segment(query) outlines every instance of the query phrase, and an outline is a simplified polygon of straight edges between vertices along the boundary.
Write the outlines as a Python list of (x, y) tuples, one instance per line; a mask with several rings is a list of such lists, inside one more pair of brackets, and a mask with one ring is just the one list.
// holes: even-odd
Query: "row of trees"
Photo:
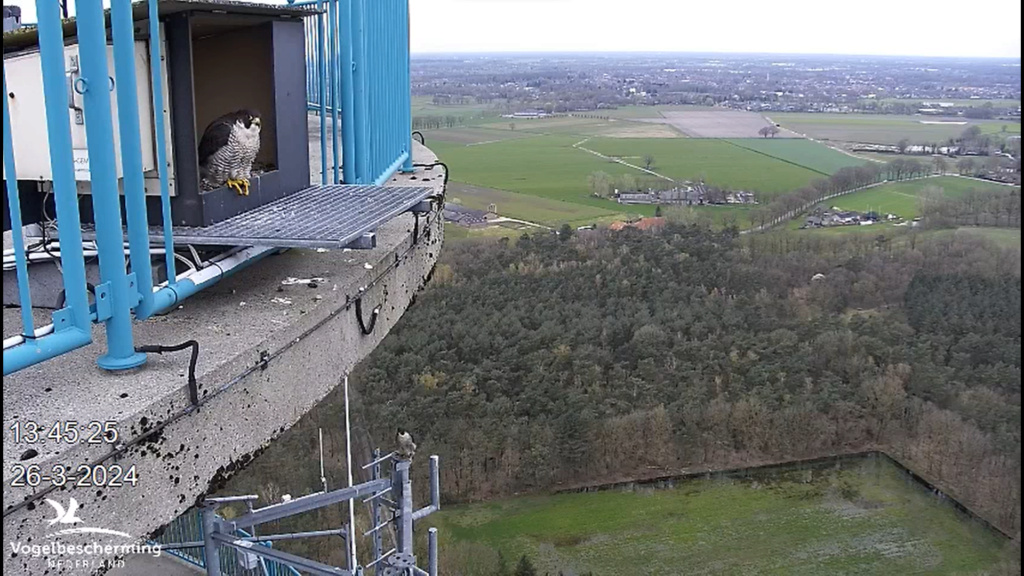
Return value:
[(1021, 202), (1019, 189), (1007, 187), (1006, 189), (985, 191), (970, 190), (962, 196), (955, 198), (946, 197), (938, 187), (930, 186), (925, 189), (921, 204), (921, 216), (930, 227), (981, 226), (1010, 227), (1021, 228)]
[(412, 119), (412, 128), (415, 130), (451, 128), (458, 126), (463, 126), (465, 122), (465, 116), (446, 115), (444, 116), (432, 115), (414, 116)]
[[(916, 245), (879, 245), (872, 239), (795, 239), (783, 246), (779, 235), (750, 235), (738, 243), (730, 234), (671, 225), (659, 236), (630, 230), (561, 241), (546, 235), (505, 243), (452, 246), (445, 258), (445, 282), (429, 288), (397, 330), (355, 374), (369, 422), (400, 422), (416, 431), (424, 450), (441, 454), (446, 463), (443, 493), (454, 502), (695, 467), (733, 465), (808, 456), (879, 445), (897, 452), (1009, 531), (1019, 531), (1019, 471), (1020, 304), (1019, 253), (1002, 252), (970, 239), (955, 237)], [(370, 433), (384, 439), (391, 429), (383, 424)], [(873, 309), (873, 314), (847, 314), (855, 309)]]
[(835, 195), (878, 183), (884, 180), (900, 180), (919, 176), (926, 173), (925, 165), (917, 160), (901, 158), (884, 165), (873, 163), (841, 168), (831, 176), (815, 180), (809, 185), (792, 192), (774, 198), (770, 203), (762, 205), (751, 212), (750, 221), (753, 226), (764, 228), (772, 223), (791, 218), (816, 203)]
[[(754, 464), (879, 446), (895, 455), (1013, 535), (1020, 531), (1020, 251), (994, 249), (979, 239), (950, 235), (917, 242), (786, 234), (747, 235), (672, 224), (659, 233), (600, 231), (582, 236), (526, 235), (517, 241), (469, 242), (447, 246), (430, 284), (384, 342), (352, 375), (357, 459), (366, 460), (369, 446), (388, 446), (396, 424), (414, 431), (421, 453), (442, 456), (442, 495), (446, 503), (687, 470)], [(318, 461), (317, 430), (323, 427), (328, 478), (344, 478), (343, 402), (336, 391), (273, 444), (226, 487), (229, 493), (257, 493), (268, 502), (321, 489), (319, 469), (293, 463)], [(443, 540), (444, 565), (464, 567), (463, 574), (495, 574), (499, 551), (483, 544), (456, 544)], [(342, 512), (334, 508), (269, 528), (275, 531), (311, 530), (343, 522)], [(285, 550), (343, 563), (341, 549), (327, 542), (282, 543)], [(426, 466), (414, 466), (417, 502), (427, 496)], [(358, 516), (357, 532), (371, 529), (368, 517)]]

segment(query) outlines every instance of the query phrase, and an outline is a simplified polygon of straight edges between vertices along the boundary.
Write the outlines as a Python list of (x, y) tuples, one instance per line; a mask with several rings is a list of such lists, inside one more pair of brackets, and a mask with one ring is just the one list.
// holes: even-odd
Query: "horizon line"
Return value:
[(1004, 60), (1021, 62), (1021, 55), (1011, 56), (945, 55), (909, 54), (870, 54), (814, 52), (771, 52), (727, 51), (703, 51), (627, 50), (488, 50), (466, 51), (440, 50), (411, 50), (410, 56), (432, 56), (445, 55), (456, 56), (479, 55), (499, 55), (503, 56), (518, 55), (657, 55), (707, 55), (730, 56), (759, 56), (820, 57), (871, 58), (896, 58), (984, 60)]

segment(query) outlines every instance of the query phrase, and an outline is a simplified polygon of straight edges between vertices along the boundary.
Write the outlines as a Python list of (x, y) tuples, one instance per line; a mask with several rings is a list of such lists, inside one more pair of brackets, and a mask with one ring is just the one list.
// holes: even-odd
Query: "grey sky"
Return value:
[[(562, 52), (585, 51), (749, 52), (996, 57), (1021, 57), (1021, 3), (1016, 0), (990, 0), (973, 5), (959, 0), (861, 0), (855, 3), (820, 0), (733, 0), (702, 2), (691, 0), (410, 0), (412, 15), (412, 48), (414, 53), (459, 52)], [(22, 7), (25, 22), (35, 22), (35, 1), (4, 0)]]

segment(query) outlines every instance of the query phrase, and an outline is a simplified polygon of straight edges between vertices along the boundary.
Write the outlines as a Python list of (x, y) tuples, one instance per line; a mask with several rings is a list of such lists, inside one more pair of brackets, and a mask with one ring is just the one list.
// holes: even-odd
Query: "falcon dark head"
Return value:
[(250, 129), (254, 124), (258, 129), (261, 125), (261, 119), (259, 111), (252, 109), (242, 109), (234, 113), (235, 121), (243, 124), (245, 128)]

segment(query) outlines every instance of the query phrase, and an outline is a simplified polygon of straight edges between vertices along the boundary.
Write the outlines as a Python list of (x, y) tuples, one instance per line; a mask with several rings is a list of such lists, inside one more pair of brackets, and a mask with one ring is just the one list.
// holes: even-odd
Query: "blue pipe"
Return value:
[(354, 65), (352, 86), (353, 90), (355, 143), (356, 184), (366, 184), (370, 181), (369, 128), (367, 109), (367, 95), (366, 90), (368, 70), (365, 46), (366, 38), (366, 31), (364, 5), (363, 0), (352, 0), (352, 9), (351, 20), (353, 28), (351, 34), (353, 45), (353, 57)]
[(374, 185), (381, 186), (407, 161), (410, 155), (409, 152), (403, 152), (390, 166), (375, 179)]
[(399, 89), (402, 95), (401, 102), (401, 113), (400, 117), (403, 121), (401, 128), (404, 132), (404, 150), (409, 154), (402, 167), (402, 171), (407, 173), (414, 171), (413, 164), (413, 152), (411, 121), (411, 43), (410, 39), (411, 31), (411, 19), (408, 0), (400, 0), (404, 14), (405, 30), (400, 35), (402, 42), (400, 48), (405, 50), (404, 68), (399, 79)]
[(107, 65), (107, 51), (105, 22), (101, 0), (80, 0), (77, 4), (77, 26), (82, 76), (76, 83), (83, 96), (86, 119), (86, 135), (88, 143), (94, 217), (96, 225), (96, 239), (101, 279), (110, 286), (110, 317), (104, 320), (108, 352), (97, 359), (97, 365), (108, 370), (119, 370), (137, 367), (145, 362), (146, 356), (135, 351), (132, 333), (131, 307), (136, 301), (125, 271), (126, 264), (123, 251), (123, 235), (113, 138), (111, 105), (108, 92), (111, 88)]
[(157, 308), (155, 314), (167, 312), (186, 299), (226, 278), (231, 276), (279, 250), (273, 249), (264, 249), (246, 260), (226, 270), (221, 269), (220, 273), (198, 283), (186, 277), (173, 285), (166, 286), (156, 291), (154, 295)]
[(153, 288), (145, 190), (144, 169), (142, 159), (141, 131), (137, 97), (138, 93), (135, 72), (134, 28), (131, 4), (131, 0), (112, 0), (111, 11), (111, 24), (113, 43), (118, 120), (120, 137), (121, 162), (123, 174), (124, 198), (129, 248), (135, 280), (134, 290), (141, 298), (136, 310), (136, 318), (145, 319), (151, 314)]
[(329, 14), (329, 21), (328, 25), (334, 32), (330, 45), (330, 62), (332, 125), (332, 153), (334, 165), (333, 170), (333, 184), (340, 184), (342, 180), (341, 166), (342, 158), (339, 148), (339, 125), (338, 100), (340, 96), (338, 87), (339, 69), (341, 64), (340, 59), (340, 46), (342, 41), (340, 37), (340, 7), (339, 0), (329, 0), (333, 9)]
[(61, 264), (66, 300), (66, 308), (70, 310), (71, 324), (54, 322), (55, 332), (75, 327), (88, 335), (91, 330), (86, 277), (80, 225), (80, 216), (73, 161), (70, 120), (67, 105), (63, 32), (59, 5), (49, 0), (36, 0), (40, 53), (50, 161), (56, 212), (58, 222), (72, 223), (59, 229), (59, 239), (61, 243)]
[[(164, 240), (166, 273), (169, 284), (173, 284), (176, 276), (173, 235), (173, 224), (170, 201), (168, 172), (170, 168), (166, 153), (166, 132), (163, 120), (164, 111), (162, 68), (160, 64), (162, 60), (160, 38), (158, 2), (149, 1), (150, 65), (156, 147), (157, 169), (159, 177), (161, 208)], [(155, 304), (147, 311), (152, 315), (152, 308)]]
[(327, 161), (326, 118), (326, 70), (324, 37), (325, 33), (324, 18), (325, 18), (323, 0), (316, 0), (319, 13), (316, 17), (317, 27), (317, 55), (316, 59), (319, 99), (319, 110), (321, 161), (321, 184), (326, 186), (328, 175)]
[(347, 33), (340, 46), (341, 60), (341, 67), (340, 76), (336, 80), (340, 87), (342, 104), (343, 150), (343, 182), (347, 184), (356, 184), (355, 137), (355, 120), (353, 79), (354, 57), (353, 36), (355, 32), (355, 26), (352, 20), (352, 0), (342, 0), (342, 13), (346, 26)]
[(67, 327), (41, 338), (28, 340), (21, 344), (3, 351), (3, 375), (5, 376), (27, 367), (87, 345), (91, 342), (91, 335), (89, 331), (80, 329), (76, 327)]
[(31, 295), (24, 242), (23, 225), (21, 214), (21, 207), (13, 145), (13, 139), (10, 126), (10, 115), (7, 95), (6, 70), (3, 70), (3, 161), (5, 176), (5, 182), (8, 200), (15, 257), (16, 272), (22, 323), (22, 333), (27, 339), (34, 338), (35, 330), (32, 312)]

